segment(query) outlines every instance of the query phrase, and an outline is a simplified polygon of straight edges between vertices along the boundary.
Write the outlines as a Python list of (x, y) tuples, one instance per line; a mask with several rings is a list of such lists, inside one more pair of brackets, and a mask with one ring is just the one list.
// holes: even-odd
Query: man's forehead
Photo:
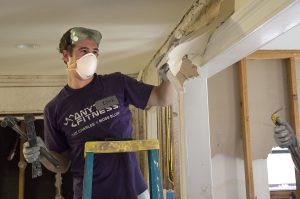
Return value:
[(82, 49), (88, 49), (99, 50), (99, 48), (97, 47), (83, 46), (78, 46), (75, 48)]
[(99, 50), (99, 48), (97, 44), (94, 40), (90, 39), (86, 39), (88, 40), (79, 41), (75, 43), (75, 48), (81, 49), (85, 48), (90, 49), (95, 49)]

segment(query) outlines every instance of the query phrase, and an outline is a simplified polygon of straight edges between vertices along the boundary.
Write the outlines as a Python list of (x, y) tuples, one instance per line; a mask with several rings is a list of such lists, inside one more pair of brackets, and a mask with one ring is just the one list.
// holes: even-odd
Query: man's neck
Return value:
[(78, 89), (82, 88), (86, 86), (93, 80), (94, 76), (92, 78), (85, 80), (84, 80), (80, 78), (75, 76), (76, 75), (70, 75), (69, 73), (68, 78), (68, 86), (73, 89)]

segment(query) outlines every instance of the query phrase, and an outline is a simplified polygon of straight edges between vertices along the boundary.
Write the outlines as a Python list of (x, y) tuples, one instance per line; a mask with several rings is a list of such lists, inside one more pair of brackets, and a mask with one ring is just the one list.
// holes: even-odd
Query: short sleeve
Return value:
[(49, 107), (47, 105), (46, 108), (44, 110), (44, 135), (45, 143), (48, 149), (52, 151), (54, 151), (60, 153), (65, 151), (68, 150), (69, 146), (67, 142), (67, 140), (64, 134), (57, 128), (54, 116), (52, 115), (56, 115), (52, 112), (50, 113)]
[(125, 102), (128, 102), (126, 103), (131, 104), (138, 108), (145, 109), (145, 108), (147, 105), (151, 92), (153, 88), (153, 85), (146, 84), (128, 76), (124, 75), (123, 74), (124, 86), (124, 90)]

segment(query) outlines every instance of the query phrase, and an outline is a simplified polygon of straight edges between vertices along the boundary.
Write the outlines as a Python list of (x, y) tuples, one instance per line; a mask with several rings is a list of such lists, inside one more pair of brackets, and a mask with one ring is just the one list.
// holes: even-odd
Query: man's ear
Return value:
[(63, 50), (62, 53), (62, 60), (65, 62), (63, 63), (68, 63), (69, 59), (69, 54), (67, 50)]

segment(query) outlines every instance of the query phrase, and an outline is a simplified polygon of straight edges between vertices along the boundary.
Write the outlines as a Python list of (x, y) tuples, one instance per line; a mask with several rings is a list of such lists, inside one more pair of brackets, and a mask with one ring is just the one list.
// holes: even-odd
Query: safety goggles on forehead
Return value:
[(102, 36), (100, 32), (95, 30), (81, 27), (75, 27), (71, 29), (70, 34), (70, 38), (72, 42), (72, 44), (76, 43), (78, 41), (83, 40), (89, 38), (93, 39), (97, 44), (99, 47), (99, 44), (102, 38)]

